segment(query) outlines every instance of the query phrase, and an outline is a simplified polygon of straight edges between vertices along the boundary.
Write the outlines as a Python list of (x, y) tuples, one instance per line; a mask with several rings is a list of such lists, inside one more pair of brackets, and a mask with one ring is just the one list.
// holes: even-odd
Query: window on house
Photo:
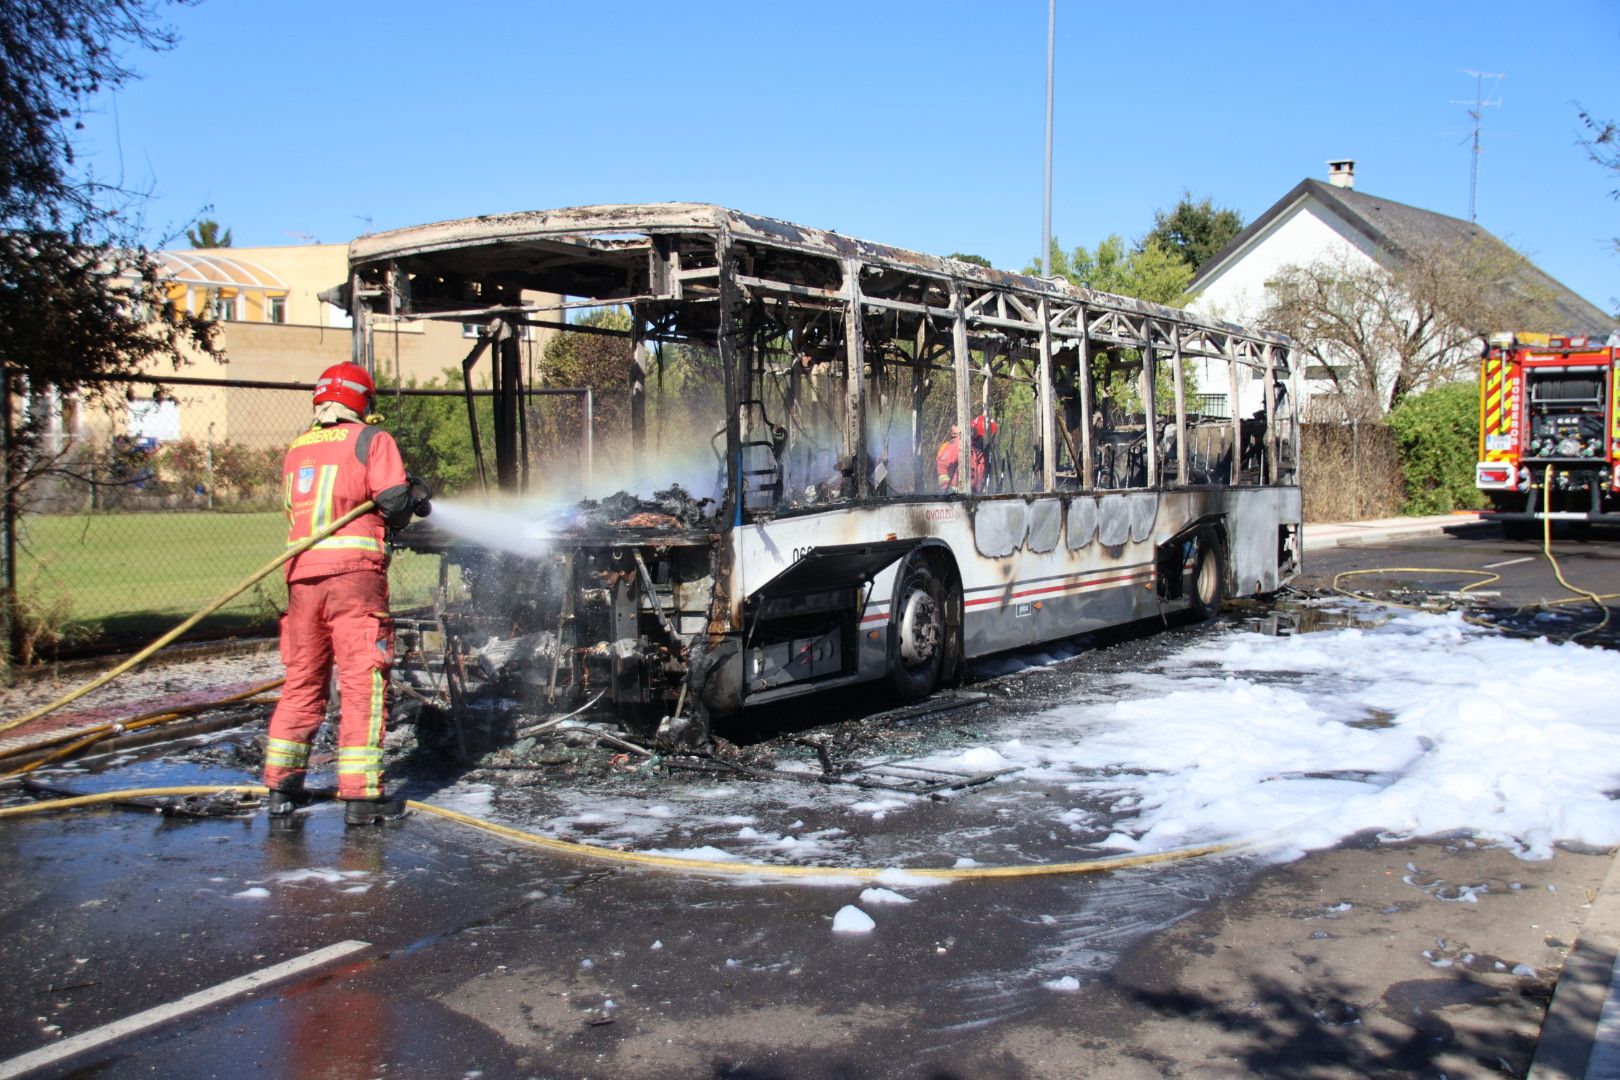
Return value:
[(208, 313), (210, 318), (219, 321), (233, 321), (237, 319), (237, 298), (221, 296), (217, 294), (210, 299)]
[(1268, 279), (1263, 284), (1265, 298), (1268, 304), (1275, 307), (1285, 307), (1298, 303), (1300, 296), (1300, 282), (1291, 278)]
[(286, 297), (273, 297), (266, 299), (265, 316), (268, 323), (283, 324), (287, 322)]

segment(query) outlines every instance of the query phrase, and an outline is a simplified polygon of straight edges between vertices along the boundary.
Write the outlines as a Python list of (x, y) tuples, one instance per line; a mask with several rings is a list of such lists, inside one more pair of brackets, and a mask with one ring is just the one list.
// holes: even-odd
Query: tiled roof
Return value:
[(1504, 261), (1515, 267), (1511, 274), (1483, 286), (1523, 309), (1534, 324), (1499, 329), (1564, 334), (1607, 334), (1620, 327), (1616, 320), (1545, 272), (1477, 224), (1308, 178), (1273, 205), (1209, 260), (1196, 275), (1188, 288), (1196, 292), (1277, 218), (1305, 198), (1313, 198), (1349, 224), (1382, 251), (1397, 260), (1416, 250), (1455, 248), (1481, 243), (1501, 250)]

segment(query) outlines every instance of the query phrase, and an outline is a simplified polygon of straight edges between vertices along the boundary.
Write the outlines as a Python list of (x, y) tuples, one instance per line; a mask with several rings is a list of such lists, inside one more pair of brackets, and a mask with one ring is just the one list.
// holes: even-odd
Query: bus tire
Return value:
[(895, 695), (903, 701), (916, 701), (938, 689), (951, 645), (944, 587), (926, 560), (912, 557), (903, 568), (891, 619), (891, 642), (888, 681)]
[(1218, 614), (1224, 599), (1225, 569), (1221, 546), (1212, 532), (1206, 530), (1198, 534), (1194, 569), (1190, 579), (1188, 593), (1190, 602), (1188, 610), (1189, 621), (1196, 623), (1208, 622)]

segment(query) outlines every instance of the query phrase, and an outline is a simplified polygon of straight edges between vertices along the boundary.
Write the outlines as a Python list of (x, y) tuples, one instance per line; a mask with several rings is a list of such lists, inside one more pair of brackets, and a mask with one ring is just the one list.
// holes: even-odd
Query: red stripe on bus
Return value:
[[(1129, 582), (1151, 580), (1153, 572), (1149, 571), (1104, 578), (1095, 579), (1036, 589), (1031, 589), (1013, 593), (1010, 599), (1015, 600), (1020, 598), (1060, 592), (1080, 591), (1097, 586), (1118, 582)], [(999, 595), (965, 601), (964, 608), (1004, 602), (1004, 597)]]

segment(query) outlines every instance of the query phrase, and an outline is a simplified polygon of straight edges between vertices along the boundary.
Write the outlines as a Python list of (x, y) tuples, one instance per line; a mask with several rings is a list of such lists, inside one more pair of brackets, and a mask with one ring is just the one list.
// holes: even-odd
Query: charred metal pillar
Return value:
[(1158, 466), (1158, 454), (1159, 440), (1157, 418), (1156, 386), (1157, 356), (1153, 342), (1154, 323), (1150, 318), (1143, 321), (1143, 344), (1140, 394), (1145, 422), (1147, 487), (1153, 488), (1159, 485), (1161, 471)]
[(1227, 354), (1230, 402), (1229, 408), (1232, 430), (1231, 474), (1228, 482), (1234, 486), (1242, 482), (1242, 418), (1239, 406), (1239, 395), (1240, 389), (1239, 372), (1240, 364), (1237, 358), (1237, 348), (1229, 336), (1224, 350)]
[(633, 348), (629, 369), (628, 393), (632, 446), (632, 475), (639, 478), (643, 473), (646, 463), (646, 375), (650, 365), (647, 343), (647, 323), (640, 305), (633, 305), (632, 310), (632, 324), (631, 328)]
[(951, 284), (953, 365), (955, 374), (957, 423), (958, 427), (957, 466), (955, 489), (958, 493), (970, 493), (972, 488), (971, 401), (971, 369), (966, 316), (960, 284), (953, 280)]
[(1278, 448), (1275, 401), (1274, 364), (1274, 346), (1268, 344), (1263, 346), (1264, 368), (1264, 402), (1265, 426), (1263, 483), (1276, 483), (1278, 475)]
[(1038, 314), (1041, 325), (1039, 343), (1038, 405), (1039, 411), (1037, 440), (1041, 449), (1042, 471), (1040, 481), (1042, 490), (1050, 492), (1056, 487), (1056, 455), (1057, 445), (1055, 431), (1050, 313), (1049, 300), (1043, 296), (1038, 302)]
[(931, 318), (926, 314), (919, 319), (912, 362), (911, 413), (911, 450), (913, 461), (912, 491), (932, 491), (936, 485), (933, 470), (934, 458), (927, 451), (927, 434), (923, 427), (924, 408), (931, 381), (928, 376), (929, 352), (928, 332)]
[(352, 326), (351, 341), (351, 361), (375, 376), (372, 348), (372, 334), (370, 305), (365, 302), (361, 274), (351, 272), (349, 293), (350, 313)]
[(722, 373), (726, 412), (726, 443), (725, 450), (727, 493), (725, 497), (726, 508), (734, 525), (741, 526), (743, 512), (740, 409), (739, 400), (739, 382), (742, 360), (737, 344), (736, 307), (738, 296), (730, 231), (722, 227), (716, 238), (717, 273), (719, 297), (717, 320), (717, 350)]
[(865, 380), (863, 315), (860, 282), (860, 263), (853, 259), (844, 261), (845, 292), (848, 298), (845, 316), (846, 360), (844, 452), (855, 482), (857, 495), (864, 497), (869, 493), (869, 472), (866, 449), (864, 388)]
[(491, 353), (494, 369), (492, 381), (493, 387), (497, 488), (504, 492), (517, 492), (519, 488), (519, 413), (522, 403), (522, 362), (520, 337), (515, 326), (507, 319), (498, 319), (490, 327), (496, 339)]
[(1082, 490), (1091, 490), (1095, 484), (1095, 474), (1092, 464), (1094, 450), (1092, 417), (1093, 413), (1093, 384), (1089, 327), (1085, 310), (1082, 305), (1078, 310), (1079, 333), (1076, 378), (1082, 413), (1080, 448), (1083, 461), (1075, 462)]
[(1181, 345), (1181, 335), (1179, 327), (1172, 325), (1170, 329), (1172, 340), (1172, 370), (1175, 412), (1176, 416), (1176, 475), (1178, 484), (1185, 485), (1189, 482), (1189, 459), (1187, 439), (1187, 416), (1184, 381), (1184, 364)]

